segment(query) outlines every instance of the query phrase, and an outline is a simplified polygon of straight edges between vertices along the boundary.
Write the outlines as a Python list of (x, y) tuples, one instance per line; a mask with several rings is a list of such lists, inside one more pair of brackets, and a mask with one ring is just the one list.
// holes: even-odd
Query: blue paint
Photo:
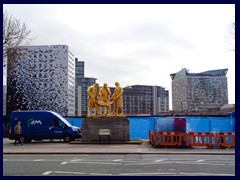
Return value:
[[(130, 129), (130, 139), (149, 139), (148, 131), (150, 130), (157, 131), (173, 131), (174, 127), (173, 126), (174, 118), (172, 117), (129, 117)], [(230, 116), (228, 117), (186, 117), (186, 132), (214, 132), (212, 133), (221, 132), (235, 132), (235, 118), (234, 116)], [(83, 118), (67, 118), (69, 117), (65, 118), (73, 125), (82, 128), (82, 124)]]

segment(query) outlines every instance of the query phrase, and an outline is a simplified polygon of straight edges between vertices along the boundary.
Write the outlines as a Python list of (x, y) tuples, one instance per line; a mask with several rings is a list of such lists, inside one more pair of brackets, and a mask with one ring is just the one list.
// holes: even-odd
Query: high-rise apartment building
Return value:
[(8, 60), (12, 64), (8, 66), (7, 77), (7, 114), (10, 114), (14, 110), (18, 109), (33, 110), (51, 110), (59, 113), (64, 116), (75, 116), (75, 58), (73, 53), (67, 45), (52, 45), (50, 46), (26, 46), (16, 47), (16, 48), (20, 55), (14, 58), (8, 56)]
[(168, 112), (169, 110), (169, 94), (168, 90), (165, 90), (165, 88), (158, 86), (152, 86), (136, 85), (132, 85), (134, 86), (129, 86), (124, 88), (123, 99), (124, 107), (124, 111), (125, 115), (129, 116), (134, 115), (158, 115), (162, 113), (160, 112)]
[(212, 70), (204, 72), (198, 73), (189, 73), (189, 69), (183, 69), (176, 73), (170, 75), (172, 80), (172, 101), (173, 111), (186, 112), (204, 112), (211, 111), (212, 108), (216, 110), (222, 107), (223, 105), (228, 104), (228, 92), (227, 79), (226, 75), (228, 69), (224, 69)]

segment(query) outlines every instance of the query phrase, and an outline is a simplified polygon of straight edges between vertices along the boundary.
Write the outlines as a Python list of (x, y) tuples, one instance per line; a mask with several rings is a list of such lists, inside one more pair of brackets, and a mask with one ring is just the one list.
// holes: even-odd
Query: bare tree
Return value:
[(231, 48), (234, 52), (235, 50), (235, 23), (234, 21), (231, 25), (230, 31), (230, 35), (231, 41), (230, 40), (231, 44), (230, 43), (231, 47)]
[[(231, 51), (235, 51), (235, 18), (233, 15), (233, 19), (234, 19), (229, 26), (229, 31), (227, 35), (227, 43), (229, 47), (229, 48)], [(233, 6), (234, 8), (236, 7), (234, 6)]]
[(33, 38), (29, 38), (29, 33), (30, 35), (31, 31), (25, 23), (21, 23), (19, 19), (13, 18), (11, 15), (10, 17), (6, 11), (3, 14), (3, 57), (4, 61), (3, 63), (3, 67), (6, 67), (7, 63), (6, 57), (10, 58), (11, 56), (11, 59), (17, 56), (19, 56), (19, 54), (15, 48), (17, 46), (28, 45), (32, 42)]

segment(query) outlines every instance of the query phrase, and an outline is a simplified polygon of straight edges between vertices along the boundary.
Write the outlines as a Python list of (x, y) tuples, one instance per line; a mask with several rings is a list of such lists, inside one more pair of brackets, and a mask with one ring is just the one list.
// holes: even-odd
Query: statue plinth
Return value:
[(109, 138), (109, 136), (104, 136), (104, 135), (100, 137), (99, 131), (105, 129), (109, 129), (110, 131), (110, 142), (125, 142), (130, 140), (129, 120), (125, 117), (108, 117), (94, 118), (88, 117), (84, 119), (82, 123), (82, 142), (86, 142), (93, 143), (99, 142), (99, 138), (101, 138), (101, 142), (108, 142)]

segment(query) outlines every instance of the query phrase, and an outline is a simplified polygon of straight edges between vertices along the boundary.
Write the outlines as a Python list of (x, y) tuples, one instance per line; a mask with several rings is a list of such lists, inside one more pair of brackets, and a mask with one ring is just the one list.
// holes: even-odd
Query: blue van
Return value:
[(11, 114), (9, 137), (11, 140), (15, 139), (14, 127), (15, 127), (18, 121), (21, 121), (22, 130), (22, 134), (20, 138), (21, 142), (31, 142), (32, 140), (55, 139), (63, 139), (65, 143), (66, 142), (69, 142), (76, 139), (81, 138), (81, 129), (78, 127), (73, 126), (65, 119), (62, 116), (55, 112), (42, 110), (29, 110), (25, 111), (13, 111)]

